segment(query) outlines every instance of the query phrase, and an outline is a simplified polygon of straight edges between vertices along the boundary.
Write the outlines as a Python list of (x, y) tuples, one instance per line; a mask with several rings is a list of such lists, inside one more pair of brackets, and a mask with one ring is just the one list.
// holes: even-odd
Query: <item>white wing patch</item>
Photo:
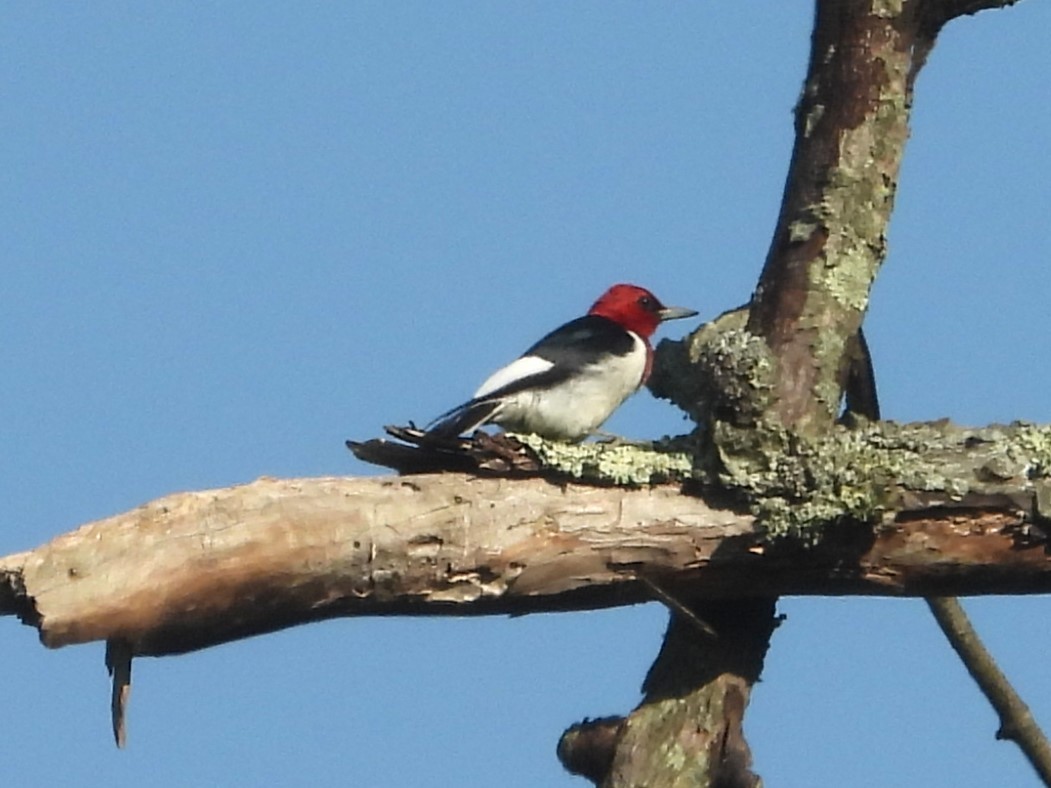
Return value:
[(530, 355), (521, 357), (493, 373), (479, 388), (474, 394), (474, 398), (480, 398), (502, 387), (518, 380), (545, 372), (554, 366), (552, 362), (539, 357)]

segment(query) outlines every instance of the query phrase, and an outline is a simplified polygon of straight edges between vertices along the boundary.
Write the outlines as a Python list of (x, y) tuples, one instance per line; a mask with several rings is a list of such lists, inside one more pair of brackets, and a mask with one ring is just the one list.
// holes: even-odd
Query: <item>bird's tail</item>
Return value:
[(443, 414), (426, 426), (426, 433), (441, 437), (454, 437), (473, 431), (490, 420), (496, 413), (502, 403), (497, 399), (477, 398), (462, 404)]

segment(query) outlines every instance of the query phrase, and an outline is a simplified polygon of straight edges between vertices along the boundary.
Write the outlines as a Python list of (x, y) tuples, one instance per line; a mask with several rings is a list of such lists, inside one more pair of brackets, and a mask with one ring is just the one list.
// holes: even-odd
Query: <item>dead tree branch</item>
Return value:
[(968, 671), (999, 716), (1000, 724), (996, 738), (1015, 742), (1046, 785), (1051, 785), (1051, 745), (1033, 717), (1028, 707), (999, 668), (991, 654), (987, 651), (967, 617), (958, 598), (933, 597), (927, 600), (929, 607), (942, 630)]
[[(512, 614), (605, 607), (652, 600), (652, 583), (677, 599), (711, 599), (788, 594), (934, 595), (1051, 592), (1051, 562), (1043, 530), (1051, 496), (1043, 475), (1051, 466), (1051, 430), (1031, 427), (966, 430), (940, 425), (878, 425), (865, 432), (838, 429), (845, 444), (860, 446), (858, 454), (838, 458), (830, 447), (818, 454), (848, 476), (823, 479), (818, 468), (784, 468), (840, 490), (846, 503), (799, 504), (813, 519), (809, 550), (779, 536), (749, 512), (707, 502), (673, 484), (631, 488), (443, 474), (396, 478), (261, 480), (241, 487), (177, 494), (78, 529), (31, 551), (0, 558), (0, 613), (15, 614), (38, 629), (45, 645), (54, 647), (97, 640), (129, 642), (134, 655), (169, 655), (333, 616), (403, 614)], [(864, 494), (876, 495), (879, 509), (870, 520), (845, 507)], [(896, 458), (912, 445), (920, 459), (890, 467), (873, 462), (880, 450)], [(750, 505), (763, 514), (762, 498)]]
[[(724, 786), (752, 788), (763, 784), (751, 770), (751, 753), (742, 731), (743, 716), (752, 687), (759, 677), (771, 635), (778, 623), (772, 599), (743, 599), (693, 604), (686, 616), (673, 612), (660, 654), (648, 673), (644, 686), (645, 698), (629, 717), (609, 717), (577, 723), (562, 733), (557, 754), (566, 769), (606, 788), (636, 785), (701, 788)], [(646, 746), (655, 725), (665, 732), (658, 746)], [(709, 631), (699, 630), (692, 619), (710, 618), (716, 626)], [(678, 765), (673, 771), (666, 768), (669, 761)]]

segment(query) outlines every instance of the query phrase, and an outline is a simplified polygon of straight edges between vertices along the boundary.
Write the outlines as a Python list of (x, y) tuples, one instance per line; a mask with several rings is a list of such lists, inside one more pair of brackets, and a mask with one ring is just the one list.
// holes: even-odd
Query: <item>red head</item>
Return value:
[(634, 332), (645, 340), (649, 339), (662, 321), (694, 316), (698, 313), (694, 310), (678, 307), (665, 307), (649, 290), (630, 284), (616, 284), (607, 290), (591, 307), (588, 314), (606, 317), (616, 322), (626, 329)]

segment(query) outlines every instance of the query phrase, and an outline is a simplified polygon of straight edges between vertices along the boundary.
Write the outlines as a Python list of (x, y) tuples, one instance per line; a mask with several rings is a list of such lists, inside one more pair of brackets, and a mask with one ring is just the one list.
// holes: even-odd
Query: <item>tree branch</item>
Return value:
[(885, 255), (887, 228), (897, 186), (898, 174), (908, 130), (916, 25), (910, 6), (891, 12), (878, 0), (818, 0), (808, 72), (796, 113), (796, 138), (777, 225), (755, 294), (747, 330), (765, 339), (776, 362), (771, 407), (785, 427), (810, 435), (827, 428), (835, 420), (849, 365), (849, 340), (857, 334), (867, 305), (869, 291)]
[[(617, 788), (644, 785), (654, 788), (755, 788), (762, 783), (751, 770), (751, 754), (742, 732), (743, 717), (753, 684), (758, 680), (772, 633), (777, 624), (773, 599), (741, 599), (676, 606), (672, 611), (662, 648), (644, 683), (645, 698), (629, 717), (609, 717), (577, 723), (562, 733), (557, 754), (566, 769), (606, 788)], [(702, 616), (716, 624), (710, 631), (698, 629), (696, 623)], [(653, 727), (661, 732), (654, 743)]]
[(130, 643), (121, 639), (111, 639), (106, 641), (105, 663), (112, 680), (111, 703), (111, 721), (115, 742), (118, 748), (123, 748), (126, 743), (126, 716), (131, 686), (131, 672), (133, 651)]
[(996, 735), (998, 739), (1012, 740), (1018, 745), (1045, 785), (1051, 785), (1051, 746), (1027, 706), (998, 667), (992, 655), (986, 650), (958, 600), (951, 597), (932, 597), (926, 601), (943, 632), (971, 675), (1000, 718), (1000, 727)]
[(751, 770), (751, 753), (743, 734), (743, 719), (752, 687), (759, 677), (771, 635), (777, 624), (774, 599), (743, 598), (691, 604), (693, 615), (711, 623), (719, 635), (714, 639), (697, 629), (693, 622), (673, 612), (662, 647), (643, 684), (645, 698), (623, 723), (607, 778), (601, 784), (607, 788), (630, 788), (643, 785), (653, 788), (758, 788), (762, 783)]
[(97, 640), (126, 639), (138, 655), (174, 654), (314, 620), (346, 615), (519, 613), (580, 609), (635, 603), (652, 597), (634, 575), (638, 567), (651, 567), (656, 578), (707, 562), (737, 540), (752, 540), (752, 516), (709, 507), (669, 486), (633, 490), (573, 484), (558, 486), (540, 479), (517, 480), (468, 478), (457, 473), (401, 478), (262, 480), (238, 487), (173, 495), (63, 535), (35, 550), (0, 559), (0, 613), (15, 614), (39, 629), (44, 645), (54, 647)]
[[(826, 447), (810, 456), (844, 475), (823, 476), (821, 468), (782, 462), (789, 481), (800, 473), (818, 486), (834, 487), (843, 498), (796, 504), (795, 512), (808, 515), (807, 549), (771, 530), (767, 510), (781, 511), (777, 498), (757, 497), (751, 506), (761, 517), (733, 509), (682, 493), (679, 484), (632, 488), (441, 474), (397, 478), (262, 480), (240, 487), (173, 495), (61, 536), (44, 546), (0, 559), (0, 613), (15, 614), (38, 628), (44, 644), (53, 647), (98, 640), (127, 640), (134, 655), (173, 654), (332, 616), (403, 614), (513, 614), (616, 606), (655, 599), (652, 583), (677, 600), (787, 594), (939, 595), (985, 593), (1039, 593), (1051, 591), (1051, 562), (1043, 531), (1051, 497), (1043, 475), (1051, 466), (1051, 429), (1025, 427), (960, 430), (945, 425), (900, 427), (886, 423), (864, 431), (837, 429), (844, 446), (856, 446), (854, 456)], [(855, 505), (866, 495), (876, 495), (871, 518)], [(883, 465), (873, 459), (882, 451), (899, 464)], [(914, 465), (900, 459), (910, 446), (917, 456)], [(771, 488), (783, 496), (784, 478)]]

